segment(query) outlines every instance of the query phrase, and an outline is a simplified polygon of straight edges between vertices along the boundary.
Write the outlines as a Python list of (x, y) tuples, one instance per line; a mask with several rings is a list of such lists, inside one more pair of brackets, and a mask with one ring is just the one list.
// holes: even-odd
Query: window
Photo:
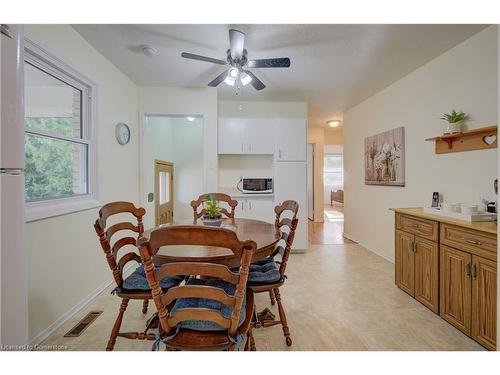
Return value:
[(34, 220), (97, 206), (95, 176), (95, 146), (93, 126), (95, 122), (93, 118), (95, 87), (91, 82), (30, 41), (26, 41), (24, 68), (25, 134), (25, 194), (27, 205), (27, 221)]
[(324, 154), (324, 185), (329, 186), (343, 188), (343, 154)]

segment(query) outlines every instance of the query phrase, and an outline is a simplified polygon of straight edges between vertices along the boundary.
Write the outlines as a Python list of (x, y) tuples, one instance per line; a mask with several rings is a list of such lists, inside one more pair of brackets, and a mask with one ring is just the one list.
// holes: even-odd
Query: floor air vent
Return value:
[(63, 336), (65, 337), (77, 337), (81, 335), (103, 312), (104, 311), (91, 311), (77, 324), (68, 332)]

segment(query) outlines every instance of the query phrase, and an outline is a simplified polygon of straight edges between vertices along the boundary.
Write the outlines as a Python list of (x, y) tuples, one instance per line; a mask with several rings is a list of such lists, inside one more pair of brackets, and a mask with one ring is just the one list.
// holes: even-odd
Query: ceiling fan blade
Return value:
[(220, 83), (224, 81), (227, 76), (228, 72), (228, 70), (226, 70), (219, 75), (213, 80), (209, 83), (208, 82), (208, 86), (213, 87), (217, 87)]
[(227, 62), (222, 60), (209, 57), (184, 52), (180, 55), (184, 58), (185, 58), (202, 61), (216, 64), (225, 65), (227, 64)]
[(286, 68), (290, 67), (290, 59), (288, 58), (271, 58), (269, 59), (263, 59), (249, 60), (247, 64), (248, 68)]
[(265, 88), (266, 87), (264, 83), (257, 78), (252, 72), (245, 70), (245, 73), (249, 75), (252, 79), (250, 82), (250, 83), (255, 89), (259, 91)]
[(230, 45), (230, 54), (232, 59), (235, 60), (241, 60), (243, 55), (245, 35), (243, 32), (234, 29), (230, 29), (229, 31)]

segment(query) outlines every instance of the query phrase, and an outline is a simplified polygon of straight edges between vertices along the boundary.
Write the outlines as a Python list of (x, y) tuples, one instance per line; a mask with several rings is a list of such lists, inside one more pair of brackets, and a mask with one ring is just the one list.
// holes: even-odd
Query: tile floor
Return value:
[[(293, 341), (293, 347), (286, 347), (280, 326), (254, 330), (257, 350), (268, 351), (297, 350), (484, 350), (481, 346), (454, 328), (394, 285), (393, 264), (356, 244), (337, 245), (312, 245), (306, 254), (292, 254), (287, 270), (288, 280), (282, 289), (282, 293)], [(68, 350), (104, 350), (113, 323), (119, 308), (119, 299), (109, 294), (111, 288), (97, 297), (92, 303), (61, 327), (41, 345), (62, 345)], [(130, 302), (122, 328), (140, 331), (150, 314), (142, 315), (140, 302)], [(102, 315), (78, 338), (63, 338), (64, 334), (91, 310), (105, 310)], [(152, 342), (119, 339), (114, 350), (150, 350)], [(270, 305), (267, 294), (259, 294), (256, 301), (258, 310)], [(276, 306), (271, 309), (278, 315)], [(150, 312), (153, 307), (150, 303)]]
[(343, 206), (335, 202), (333, 206), (327, 205), (324, 206), (324, 223), (309, 220), (308, 224), (309, 228), (309, 240), (311, 244), (341, 244), (354, 243), (343, 236), (344, 226), (344, 221)]

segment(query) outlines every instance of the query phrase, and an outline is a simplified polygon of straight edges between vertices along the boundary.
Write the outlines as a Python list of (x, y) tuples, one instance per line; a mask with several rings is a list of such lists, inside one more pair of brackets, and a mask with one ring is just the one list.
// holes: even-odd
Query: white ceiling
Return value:
[[(137, 84), (143, 86), (162, 86), (203, 87), (225, 69), (224, 66), (184, 59), (179, 55), (184, 51), (225, 60), (229, 43), (228, 28), (235, 28), (246, 33), (245, 47), (249, 58), (290, 57), (292, 66), (287, 69), (253, 69), (254, 73), (268, 86), (259, 92), (249, 85), (243, 88), (239, 94), (235, 96), (234, 89), (223, 83), (217, 88), (220, 100), (293, 101), (308, 102), (310, 126), (324, 126), (327, 120), (341, 118), (344, 111), (357, 104), (483, 29), (486, 25), (74, 25), (75, 29), (91, 44)], [(152, 57), (142, 54), (140, 46), (147, 44), (158, 48), (158, 54)]]

